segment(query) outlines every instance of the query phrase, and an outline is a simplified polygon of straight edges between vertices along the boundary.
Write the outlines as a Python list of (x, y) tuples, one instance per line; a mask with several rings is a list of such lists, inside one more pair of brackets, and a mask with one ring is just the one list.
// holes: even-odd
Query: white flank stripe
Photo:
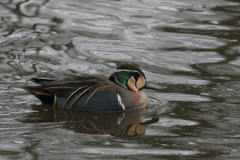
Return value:
[(119, 94), (117, 94), (119, 104), (120, 104), (123, 109), (124, 112), (125, 110), (125, 105), (122, 103), (121, 98)]

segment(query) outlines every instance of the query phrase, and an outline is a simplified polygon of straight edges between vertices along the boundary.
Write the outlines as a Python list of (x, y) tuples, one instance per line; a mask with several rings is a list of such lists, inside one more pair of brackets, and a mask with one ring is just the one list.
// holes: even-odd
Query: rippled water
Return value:
[[(89, 0), (85, 1), (73, 0), (0, 0), (0, 107), (0, 159), (88, 159), (206, 159), (240, 159), (240, 130), (239, 126), (240, 118), (239, 110), (240, 104), (240, 84), (239, 80), (240, 72), (240, 2), (236, 0), (174, 0), (170, 1), (156, 0)], [(45, 105), (25, 91), (20, 88), (27, 84), (32, 85), (29, 79), (35, 77), (54, 78), (56, 79), (70, 75), (93, 74), (110, 75), (118, 65), (126, 62), (133, 63), (139, 66), (145, 73), (149, 82), (160, 88), (159, 91), (146, 90), (150, 103), (147, 108), (135, 112), (117, 113), (89, 113), (58, 109)]]

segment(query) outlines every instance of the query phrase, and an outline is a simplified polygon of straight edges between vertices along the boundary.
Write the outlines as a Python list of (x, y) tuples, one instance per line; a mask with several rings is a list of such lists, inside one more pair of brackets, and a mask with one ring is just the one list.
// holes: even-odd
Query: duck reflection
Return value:
[(44, 104), (36, 106), (36, 105), (32, 106), (33, 110), (38, 111), (29, 114), (22, 122), (29, 123), (52, 122), (64, 122), (61, 127), (66, 129), (71, 130), (77, 133), (96, 134), (108, 134), (112, 136), (123, 137), (132, 137), (143, 136), (146, 131), (146, 125), (157, 122), (159, 118), (154, 118), (148, 121), (144, 122), (143, 121), (147, 113), (147, 109), (145, 108), (140, 109), (126, 112), (114, 112), (110, 113), (100, 112), (85, 112), (73, 110), (69, 110), (55, 107), (50, 107), (47, 105)]

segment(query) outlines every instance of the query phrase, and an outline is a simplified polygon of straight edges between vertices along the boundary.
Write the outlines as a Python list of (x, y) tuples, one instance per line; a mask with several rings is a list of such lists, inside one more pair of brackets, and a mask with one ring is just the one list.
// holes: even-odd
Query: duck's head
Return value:
[(110, 80), (125, 88), (129, 89), (136, 92), (139, 91), (144, 88), (153, 89), (159, 89), (146, 83), (146, 78), (144, 74), (141, 69), (140, 69), (136, 66), (132, 64), (123, 64), (117, 67), (117, 71), (112, 74), (109, 78), (109, 80)]

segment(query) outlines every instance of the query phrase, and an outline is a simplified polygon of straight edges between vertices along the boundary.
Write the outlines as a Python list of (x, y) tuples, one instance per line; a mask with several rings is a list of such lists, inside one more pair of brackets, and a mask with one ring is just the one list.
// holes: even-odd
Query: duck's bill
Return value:
[(153, 89), (157, 90), (160, 89), (156, 87), (148, 84), (146, 83), (143, 87), (143, 88), (148, 89)]

